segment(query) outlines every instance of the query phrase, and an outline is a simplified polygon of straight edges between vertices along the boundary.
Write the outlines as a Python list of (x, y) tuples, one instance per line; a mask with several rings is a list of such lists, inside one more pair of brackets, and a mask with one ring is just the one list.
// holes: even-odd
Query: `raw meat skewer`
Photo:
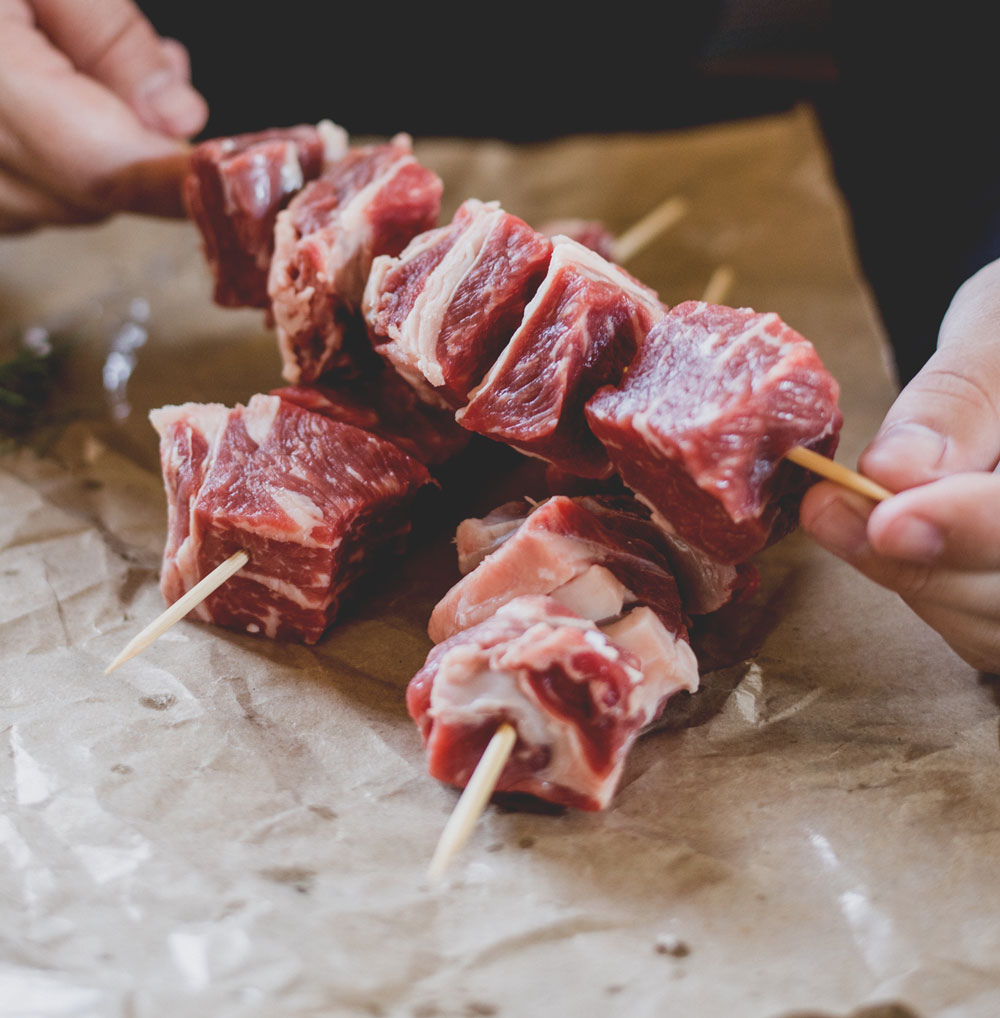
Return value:
[[(335, 618), (346, 595), (361, 576), (389, 554), (398, 554), (410, 529), (410, 508), (420, 488), (435, 483), (425, 465), (385, 438), (272, 395), (257, 394), (241, 407), (191, 403), (152, 410), (150, 418), (160, 435), (160, 454), (168, 506), (167, 535), (160, 584), (165, 600), (173, 605), (146, 629), (110, 667), (114, 668), (146, 646), (178, 619), (192, 612), (201, 621), (288, 641), (315, 644)], [(216, 566), (224, 559), (230, 563), (222, 572)]]

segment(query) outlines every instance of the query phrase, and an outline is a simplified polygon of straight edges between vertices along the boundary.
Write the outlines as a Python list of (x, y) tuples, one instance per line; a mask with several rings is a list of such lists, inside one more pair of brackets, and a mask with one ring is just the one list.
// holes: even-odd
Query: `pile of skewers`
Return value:
[(457, 537), (461, 579), (435, 609), (428, 626), (434, 646), (407, 690), (407, 706), (425, 741), (431, 775), (465, 790), (431, 861), (437, 875), (463, 844), (485, 804), (497, 790), (524, 792), (573, 807), (601, 810), (611, 801), (631, 746), (677, 691), (698, 689), (698, 662), (688, 639), (689, 619), (750, 595), (754, 585), (753, 555), (792, 530), (810, 469), (880, 500), (889, 494), (833, 462), (841, 421), (837, 388), (809, 342), (774, 315), (721, 305), (729, 280), (723, 267), (700, 299), (669, 308), (621, 265), (685, 212), (674, 197), (616, 241), (590, 223), (533, 228), (495, 203), (467, 199), (448, 224), (438, 225), (441, 180), (418, 163), (404, 134), (383, 145), (351, 146), (343, 130), (326, 123), (207, 142), (194, 150), (186, 193), (222, 305), (260, 307), (276, 331), (285, 385), (237, 407), (185, 404), (153, 411), (168, 499), (168, 534), (160, 583), (169, 608), (130, 643), (107, 669), (117, 668), (185, 615), (273, 638), (315, 643), (335, 620), (342, 598), (360, 574), (404, 548), (412, 502), (474, 434), (502, 442), (547, 464), (548, 498), (509, 506), (461, 525)]

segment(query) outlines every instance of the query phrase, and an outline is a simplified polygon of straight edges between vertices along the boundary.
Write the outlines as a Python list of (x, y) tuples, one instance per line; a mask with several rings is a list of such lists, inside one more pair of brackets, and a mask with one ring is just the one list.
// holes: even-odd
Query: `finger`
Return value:
[(896, 492), (958, 472), (994, 469), (1000, 459), (1000, 261), (979, 271), (957, 292), (941, 326), (938, 350), (895, 401), (879, 433), (858, 460), (861, 471)]
[(96, 218), (92, 212), (68, 204), (55, 196), (0, 168), (0, 233), (15, 233), (27, 231), (41, 224), (62, 225), (90, 222)]
[(947, 643), (972, 667), (987, 673), (1000, 673), (1000, 620), (995, 616), (986, 616), (968, 612), (950, 605), (915, 603), (910, 606), (920, 618), (944, 637)]
[[(910, 605), (923, 611), (948, 609), (982, 618), (996, 618), (1000, 613), (1000, 571), (995, 567), (998, 557), (994, 551), (968, 568), (961, 555), (944, 549), (929, 557), (909, 558), (890, 553), (888, 549), (912, 552), (912, 536), (888, 539), (880, 530), (881, 524), (873, 522), (876, 512), (868, 501), (826, 481), (811, 488), (803, 500), (800, 515), (803, 528), (823, 547), (842, 558), (874, 582), (897, 593)], [(904, 496), (898, 495), (876, 508), (887, 507)], [(939, 484), (951, 484), (950, 479)]]
[(172, 136), (189, 137), (201, 130), (207, 119), (207, 107), (204, 100), (189, 83), (186, 60), (179, 60), (178, 43), (174, 41), (167, 46), (135, 5), (127, 0), (90, 0), (86, 4), (75, 0), (34, 0), (33, 4), (39, 26), (58, 49), (65, 53), (77, 70), (105, 85), (132, 107), (146, 126)]
[(0, 168), (60, 200), (63, 204), (98, 215), (122, 210), (160, 212), (166, 215), (182, 214), (177, 197), (186, 160), (186, 145), (144, 127), (121, 99), (97, 82), (77, 72), (65, 57), (28, 23), (13, 18), (4, 22), (2, 35), (4, 72), (0, 79)]
[(868, 520), (867, 536), (875, 553), (910, 562), (973, 571), (1000, 570), (1000, 475), (989, 473), (971, 473), (954, 475), (901, 493), (875, 507)]

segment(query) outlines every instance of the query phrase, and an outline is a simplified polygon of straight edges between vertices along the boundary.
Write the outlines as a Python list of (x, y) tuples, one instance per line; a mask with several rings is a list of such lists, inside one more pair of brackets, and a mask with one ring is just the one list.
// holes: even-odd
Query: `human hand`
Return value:
[(39, 225), (96, 221), (120, 210), (165, 215), (183, 215), (179, 184), (186, 164), (185, 140), (200, 131), (208, 117), (205, 101), (191, 86), (187, 52), (179, 42), (161, 38), (130, 0), (0, 0), (0, 231), (23, 231)]
[(874, 440), (859, 458), (859, 471), (898, 494), (872, 508), (872, 502), (825, 481), (809, 489), (801, 507), (801, 525), (819, 544), (846, 560), (875, 582), (895, 592), (967, 662), (982, 671), (1000, 673), (1000, 476), (996, 471), (1000, 455), (1000, 262), (991, 263), (971, 278), (957, 292), (941, 326), (937, 352), (897, 398)]

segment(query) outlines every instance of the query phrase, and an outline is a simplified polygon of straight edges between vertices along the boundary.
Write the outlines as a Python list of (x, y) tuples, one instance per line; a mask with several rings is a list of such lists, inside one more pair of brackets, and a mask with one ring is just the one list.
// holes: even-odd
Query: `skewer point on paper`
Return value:
[(428, 876), (433, 880), (439, 878), (467, 841), (478, 819), (493, 793), (500, 775), (509, 758), (517, 739), (516, 729), (505, 721), (496, 730), (461, 795), (442, 833), (428, 870)]
[(247, 552), (241, 550), (236, 552), (205, 576), (133, 638), (105, 670), (105, 676), (146, 648), (175, 623), (182, 618), (246, 564), (250, 560)]

